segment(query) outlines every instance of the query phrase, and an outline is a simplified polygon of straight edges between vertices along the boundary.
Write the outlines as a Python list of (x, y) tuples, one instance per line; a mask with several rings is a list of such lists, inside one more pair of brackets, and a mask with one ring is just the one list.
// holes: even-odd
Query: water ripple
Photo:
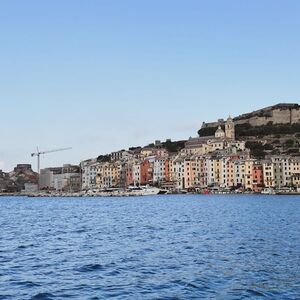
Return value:
[(33, 300), (50, 300), (55, 299), (55, 296), (50, 293), (39, 293), (35, 295), (30, 299)]
[(167, 196), (136, 198), (94, 198), (90, 199), (72, 198), (52, 199), (8, 198), (0, 197), (0, 299), (108, 299), (299, 299), (300, 291), (300, 202), (297, 197), (231, 196), (192, 196)]

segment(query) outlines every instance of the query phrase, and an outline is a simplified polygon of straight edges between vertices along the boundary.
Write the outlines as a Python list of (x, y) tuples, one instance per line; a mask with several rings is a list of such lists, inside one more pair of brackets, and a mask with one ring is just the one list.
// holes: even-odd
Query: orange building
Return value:
[(255, 162), (254, 163), (252, 167), (252, 189), (254, 192), (258, 192), (261, 191), (264, 186), (263, 169), (263, 167), (261, 163)]
[(141, 164), (140, 166), (141, 182), (142, 185), (149, 184), (151, 184), (153, 181), (153, 168), (152, 163), (149, 162), (149, 160), (144, 160)]
[(165, 177), (165, 181), (167, 181), (167, 182), (171, 180), (170, 171), (170, 163), (168, 159), (167, 158), (164, 164)]

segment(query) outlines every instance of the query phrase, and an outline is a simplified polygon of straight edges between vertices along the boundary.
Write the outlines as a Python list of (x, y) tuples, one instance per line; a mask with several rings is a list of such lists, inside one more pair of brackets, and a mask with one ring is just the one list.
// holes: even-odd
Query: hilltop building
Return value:
[(235, 149), (235, 151), (245, 151), (245, 141), (235, 141), (235, 127), (233, 119), (229, 116), (225, 124), (225, 132), (220, 125), (213, 136), (207, 136), (201, 137), (201, 136), (194, 138), (190, 137), (188, 141), (185, 143), (185, 147), (182, 151), (182, 153), (189, 154), (200, 154), (204, 155), (218, 150), (231, 149)]
[[(233, 120), (235, 124), (249, 124), (252, 126), (257, 126), (266, 125), (271, 122), (273, 124), (296, 124), (300, 122), (300, 105), (297, 103), (279, 103), (279, 104), (268, 107), (254, 111), (250, 113), (243, 114), (234, 118)], [(215, 122), (203, 123), (201, 128), (207, 128), (221, 126), (225, 125), (224, 119), (220, 119)]]
[(225, 138), (228, 140), (235, 140), (235, 129), (233, 119), (229, 116), (225, 124)]

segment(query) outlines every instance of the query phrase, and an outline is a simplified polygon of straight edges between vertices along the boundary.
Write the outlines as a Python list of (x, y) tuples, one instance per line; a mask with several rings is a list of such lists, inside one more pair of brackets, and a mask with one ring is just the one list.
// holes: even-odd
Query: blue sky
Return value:
[(156, 139), (184, 139), (195, 135), (202, 122), (250, 111), (280, 102), (299, 102), (300, 88), (300, 1), (253, 0), (249, 1), (178, 0), (89, 0), (6, 0), (1, 0), (0, 5), (0, 121), (1, 128), (0, 145), (0, 168), (10, 170), (18, 163), (32, 163), (36, 169), (36, 161), (29, 156), (37, 145), (43, 150), (72, 146), (72, 150), (43, 156), (42, 167), (73, 163), (105, 153), (134, 145), (144, 145)]

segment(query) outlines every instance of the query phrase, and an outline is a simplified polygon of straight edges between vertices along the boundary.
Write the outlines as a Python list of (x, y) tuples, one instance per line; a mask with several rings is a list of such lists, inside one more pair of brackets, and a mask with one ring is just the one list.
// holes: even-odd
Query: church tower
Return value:
[(235, 131), (233, 119), (229, 116), (226, 122), (225, 127), (225, 135), (226, 139), (233, 140), (235, 140)]

